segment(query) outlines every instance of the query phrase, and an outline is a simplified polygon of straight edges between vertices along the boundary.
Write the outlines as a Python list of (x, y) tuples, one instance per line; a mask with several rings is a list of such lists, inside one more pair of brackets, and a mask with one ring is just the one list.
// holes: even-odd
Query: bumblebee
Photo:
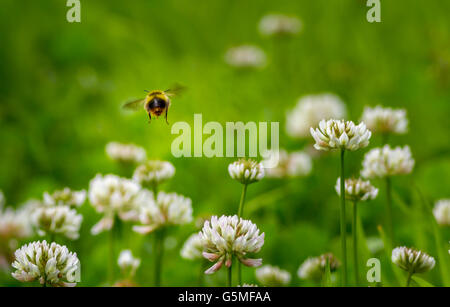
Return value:
[(150, 123), (153, 115), (156, 119), (164, 113), (164, 116), (167, 124), (169, 124), (168, 119), (168, 110), (171, 104), (170, 97), (177, 95), (184, 89), (179, 86), (175, 87), (175, 88), (163, 91), (161, 90), (146, 91), (148, 93), (145, 98), (141, 99), (134, 100), (126, 103), (123, 108), (127, 109), (138, 110), (143, 107), (148, 114), (149, 118), (149, 123)]

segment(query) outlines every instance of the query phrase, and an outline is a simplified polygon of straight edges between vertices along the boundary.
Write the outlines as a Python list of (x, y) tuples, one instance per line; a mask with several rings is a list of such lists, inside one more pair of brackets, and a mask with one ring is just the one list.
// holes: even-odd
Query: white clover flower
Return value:
[(287, 166), (287, 175), (291, 177), (304, 176), (305, 176), (311, 173), (312, 167), (312, 160), (310, 156), (305, 152), (301, 151), (296, 151), (298, 152), (293, 152), (289, 154), (289, 160)]
[(337, 120), (330, 119), (332, 120), (323, 120), (319, 123), (319, 127), (314, 130), (311, 126), (310, 131), (315, 141), (314, 147), (318, 150), (322, 150), (326, 151), (336, 149), (343, 149), (353, 151), (368, 146), (371, 133), (366, 127), (364, 123), (356, 125), (351, 121)]
[[(312, 160), (310, 156), (306, 153), (302, 151), (287, 153), (285, 150), (281, 149), (278, 155), (278, 161), (273, 161), (277, 156), (271, 151), (267, 152), (264, 156), (270, 157), (261, 162), (264, 167), (265, 171), (265, 175), (269, 178), (291, 178), (303, 176), (307, 176), (311, 172), (312, 168)], [(271, 166), (276, 165), (275, 168)]]
[(161, 227), (175, 225), (180, 225), (189, 223), (193, 220), (192, 213), (192, 203), (191, 199), (175, 193), (169, 193), (159, 192), (155, 202), (153, 199), (153, 193), (149, 191), (146, 191), (147, 195), (145, 198), (151, 200), (146, 203), (146, 205), (142, 206), (140, 210), (139, 219), (143, 225), (133, 227), (133, 230), (142, 234), (147, 234)]
[(279, 287), (288, 285), (291, 279), (291, 274), (287, 271), (283, 270), (278, 267), (269, 265), (265, 265), (255, 271), (255, 275), (256, 273), (256, 278), (262, 286), (273, 287)]
[(438, 224), (444, 226), (450, 226), (450, 199), (444, 199), (437, 201), (433, 210), (433, 213)]
[(134, 276), (137, 269), (139, 268), (141, 261), (139, 258), (135, 258), (130, 250), (126, 249), (128, 250), (122, 250), (119, 255), (118, 261), (118, 265), (122, 271), (122, 272), (126, 277), (130, 277)]
[(330, 271), (333, 272), (337, 270), (340, 266), (340, 262), (336, 259), (334, 255), (329, 253), (316, 257), (311, 257), (305, 260), (299, 268), (297, 273), (300, 279), (309, 280), (320, 280), (325, 272), (327, 265), (327, 261), (330, 266)]
[(377, 133), (390, 133), (403, 134), (407, 132), (408, 124), (408, 120), (406, 116), (406, 110), (402, 109), (383, 108), (382, 106), (376, 106), (375, 108), (367, 107), (363, 110), (362, 120), (372, 132)]
[(249, 220), (245, 220), (236, 215), (232, 216), (221, 216), (220, 218), (213, 216), (210, 221), (206, 221), (200, 234), (202, 238), (204, 248), (203, 257), (212, 262), (217, 262), (204, 273), (206, 274), (212, 274), (221, 268), (224, 263), (229, 268), (232, 263), (232, 257), (236, 257), (238, 261), (247, 266), (256, 267), (262, 265), (262, 259), (250, 259), (245, 256), (249, 253), (255, 253), (259, 252), (264, 243), (264, 233), (260, 234), (260, 230)]
[(23, 203), (20, 207), (20, 210), (25, 212), (30, 215), (34, 212), (34, 210), (43, 206), (45, 206), (44, 205), (43, 201), (35, 199), (28, 199), (27, 201)]
[(414, 158), (413, 160), (409, 146), (397, 147), (392, 150), (388, 144), (381, 148), (375, 148), (366, 153), (362, 164), (363, 168), (360, 174), (365, 178), (369, 178), (369, 179), (378, 177), (380, 178), (411, 173), (415, 163)]
[(337, 95), (324, 93), (326, 94), (308, 95), (300, 98), (293, 110), (289, 111), (287, 115), (286, 129), (289, 136), (296, 138), (304, 138), (309, 136), (310, 128), (318, 125), (321, 120), (330, 118), (343, 119), (346, 115), (346, 109), (345, 105)]
[(146, 194), (141, 189), (140, 185), (131, 180), (130, 180), (113, 175), (98, 175), (90, 181), (89, 198), (90, 202), (97, 212), (104, 214), (104, 217), (92, 228), (91, 233), (95, 235), (103, 231), (112, 229), (114, 222), (114, 218), (116, 215), (123, 220), (137, 220), (139, 216), (139, 211), (141, 207), (152, 201), (152, 199), (148, 199)]
[(43, 198), (43, 204), (46, 206), (62, 206), (79, 207), (85, 202), (86, 198), (86, 190), (77, 191), (73, 191), (67, 187), (62, 190), (55, 191), (51, 194), (45, 191)]
[(299, 268), (297, 273), (299, 278), (301, 279), (308, 280), (318, 280), (322, 279), (323, 271), (320, 265), (320, 260), (316, 257), (313, 258), (309, 258), (305, 260)]
[(261, 68), (265, 66), (266, 62), (266, 56), (263, 50), (258, 47), (250, 45), (244, 45), (240, 46), (231, 48), (226, 52), (225, 57), (225, 61), (231, 66), (238, 68)]
[(238, 181), (243, 184), (250, 184), (261, 180), (264, 176), (264, 168), (262, 164), (250, 159), (246, 160), (247, 159), (240, 159), (230, 164), (229, 164), (228, 168), (229, 174), (231, 178)]
[(194, 233), (187, 239), (182, 248), (180, 252), (182, 258), (190, 260), (195, 260), (202, 259), (203, 257), (202, 252), (203, 254), (203, 244), (202, 239), (199, 233)]
[(259, 31), (262, 35), (267, 36), (291, 36), (295, 35), (299, 33), (302, 27), (302, 23), (297, 17), (293, 17), (281, 14), (271, 14), (264, 16), (261, 20), (259, 24)]
[(244, 283), (243, 285), (238, 285), (238, 287), (258, 287), (258, 285), (254, 284), (248, 284)]
[[(375, 199), (378, 194), (378, 189), (371, 185), (370, 181), (365, 181), (361, 179), (349, 178), (351, 179), (345, 179), (345, 195), (346, 199), (353, 201), (362, 201), (371, 200)], [(335, 187), (336, 192), (340, 197), (340, 184), (341, 182), (339, 177)]]
[(132, 164), (145, 162), (146, 157), (146, 152), (144, 148), (137, 146), (133, 144), (124, 144), (116, 142), (111, 142), (106, 145), (106, 152), (109, 157), (113, 160), (122, 163), (132, 163)]
[(39, 235), (44, 236), (48, 234), (57, 235), (62, 235), (72, 240), (78, 239), (79, 235), (79, 231), (83, 217), (68, 206), (64, 206), (48, 207), (44, 206), (34, 210), (31, 219), (33, 224), (37, 229)]
[(32, 230), (30, 226), (30, 221), (29, 212), (22, 208), (15, 210), (11, 208), (4, 208), (0, 205), (0, 242), (7, 242), (13, 239), (20, 239), (28, 237), (32, 235)]
[(48, 244), (45, 240), (41, 242), (37, 241), (23, 246), (15, 252), (15, 260), (11, 266), (17, 270), (11, 274), (16, 279), (23, 282), (28, 282), (38, 280), (40, 284), (54, 286), (75, 286), (77, 281), (77, 274), (79, 273), (80, 263), (76, 254), (69, 251), (66, 246), (62, 246), (56, 243)]
[(392, 262), (402, 269), (412, 274), (417, 273), (424, 273), (430, 271), (435, 265), (435, 259), (427, 254), (421, 251), (410, 248), (404, 247), (396, 247), (392, 252), (392, 256), (391, 258)]
[(171, 163), (166, 161), (152, 160), (145, 163), (137, 167), (133, 175), (133, 180), (142, 185), (146, 187), (152, 188), (163, 182), (168, 180), (174, 176), (175, 172), (175, 167)]

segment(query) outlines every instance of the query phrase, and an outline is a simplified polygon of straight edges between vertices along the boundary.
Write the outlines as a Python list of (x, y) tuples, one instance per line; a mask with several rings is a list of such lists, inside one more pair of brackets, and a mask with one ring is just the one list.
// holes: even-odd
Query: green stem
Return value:
[(345, 150), (341, 148), (341, 167), (340, 190), (341, 201), (340, 212), (340, 224), (341, 244), (341, 248), (343, 264), (342, 271), (342, 286), (347, 286), (347, 258), (346, 235), (346, 219), (345, 196), (345, 166), (344, 162)]
[(411, 280), (412, 278), (413, 272), (410, 271), (408, 274), (408, 277), (406, 283), (406, 287), (409, 287), (410, 285)]
[[(241, 195), (241, 197), (238, 212), (238, 217), (242, 217), (243, 215), (244, 205), (246, 196), (247, 188), (248, 184), (244, 184), (243, 187)], [(241, 285), (242, 279), (242, 267), (240, 261), (238, 264), (238, 284)]]
[(391, 178), (386, 176), (386, 227), (388, 235), (391, 245), (394, 245), (394, 234), (393, 230), (392, 209), (392, 187)]
[(114, 282), (114, 267), (115, 263), (114, 240), (115, 227), (114, 224), (112, 228), (109, 232), (109, 264), (108, 277), (110, 285), (112, 286)]
[(239, 261), (238, 263), (238, 284), (241, 285), (242, 285), (242, 265)]
[(230, 287), (232, 286), (232, 267), (231, 265), (228, 269), (227, 280), (227, 286)]
[(332, 286), (331, 277), (331, 271), (329, 258), (327, 256), (326, 261), (326, 265), (324, 274), (322, 276), (322, 286), (325, 287), (330, 287)]
[(198, 280), (197, 282), (199, 287), (203, 287), (204, 279), (204, 274), (205, 276), (204, 270), (205, 272), (205, 267), (207, 263), (203, 258), (200, 262), (200, 269), (199, 273)]
[(156, 201), (158, 192), (157, 188), (157, 184), (155, 182), (152, 186), (152, 190), (154, 195), (154, 198)]
[(358, 258), (358, 254), (357, 233), (357, 201), (354, 201), (353, 206), (353, 218), (352, 225), (353, 245), (353, 260), (354, 264), (355, 282), (356, 286), (360, 285), (359, 284), (359, 279)]
[(164, 248), (164, 243), (165, 233), (164, 229), (160, 229), (156, 234), (155, 241), (155, 253), (156, 251), (155, 260), (155, 286), (158, 287), (161, 285), (162, 263)]
[(386, 145), (388, 143), (389, 137), (389, 133), (387, 132), (383, 132), (382, 135), (382, 146)]
[(240, 202), (238, 212), (238, 217), (242, 217), (243, 215), (244, 205), (246, 196), (247, 188), (248, 184), (244, 184), (243, 186), (243, 190), (242, 190)]

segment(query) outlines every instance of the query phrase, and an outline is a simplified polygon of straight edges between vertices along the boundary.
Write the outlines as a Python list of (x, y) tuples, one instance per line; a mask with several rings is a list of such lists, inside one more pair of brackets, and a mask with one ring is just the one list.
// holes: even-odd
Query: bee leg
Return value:
[(165, 119), (167, 124), (169, 125), (168, 118), (167, 120), (168, 112), (168, 108), (166, 108), (165, 113)]
[(151, 118), (152, 120), (151, 115), (149, 112), (148, 116), (149, 114), (149, 119), (148, 123), (151, 123)]

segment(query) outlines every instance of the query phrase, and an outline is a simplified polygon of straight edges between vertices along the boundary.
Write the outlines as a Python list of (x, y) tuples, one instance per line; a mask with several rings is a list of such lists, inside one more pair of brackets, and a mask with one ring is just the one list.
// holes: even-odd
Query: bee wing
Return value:
[(145, 102), (145, 99), (140, 98), (142, 99), (133, 100), (126, 103), (123, 106), (124, 109), (139, 110), (137, 109), (142, 108)]
[(178, 84), (175, 84), (169, 89), (165, 91), (164, 91), (169, 97), (172, 96), (178, 96), (183, 93), (186, 89), (186, 87), (182, 85)]

